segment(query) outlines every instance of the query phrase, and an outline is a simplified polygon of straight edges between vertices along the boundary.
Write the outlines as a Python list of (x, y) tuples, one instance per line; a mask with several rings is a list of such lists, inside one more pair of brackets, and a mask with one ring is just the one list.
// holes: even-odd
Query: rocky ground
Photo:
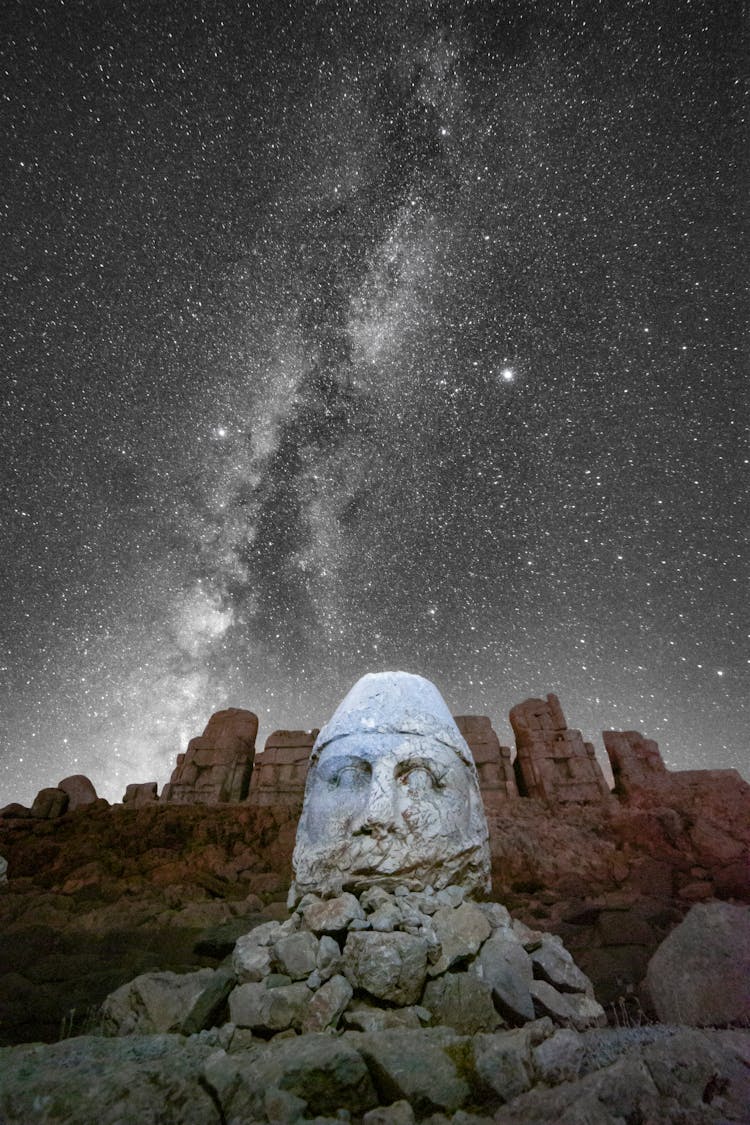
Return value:
[(4, 1125), (82, 1125), (96, 1119), (100, 1125), (244, 1125), (305, 1122), (375, 1125), (499, 1125), (503, 1123), (589, 1125), (708, 1125), (750, 1121), (750, 909), (720, 902), (694, 907), (650, 962), (662, 988), (655, 1001), (660, 1011), (692, 1001), (691, 1020), (744, 1023), (745, 1027), (700, 1029), (657, 1023), (636, 1027), (608, 1026), (590, 984), (558, 937), (529, 928), (499, 904), (468, 901), (461, 886), (438, 891), (371, 890), (325, 899), (307, 894), (287, 919), (261, 922), (239, 938), (222, 966), (185, 973), (146, 972), (111, 993), (96, 1014), (91, 1033), (51, 1044), (0, 1048), (0, 1119)]
[[(284, 920), (298, 810), (291, 806), (250, 807), (153, 804), (131, 809), (99, 801), (54, 819), (0, 818), (0, 854), (7, 859), (9, 881), (0, 890), (0, 1041), (8, 1044), (34, 1040), (52, 1041), (87, 1028), (100, 1002), (119, 985), (150, 969), (182, 971), (219, 966), (237, 936), (259, 921)], [(632, 1023), (652, 1014), (642, 986), (650, 956), (694, 902), (720, 900), (750, 902), (750, 807), (745, 786), (714, 801), (687, 789), (676, 808), (643, 797), (639, 804), (608, 803), (551, 810), (532, 799), (517, 799), (489, 816), (493, 871), (493, 896), (529, 927), (558, 934), (595, 986), (596, 995), (611, 1017)]]

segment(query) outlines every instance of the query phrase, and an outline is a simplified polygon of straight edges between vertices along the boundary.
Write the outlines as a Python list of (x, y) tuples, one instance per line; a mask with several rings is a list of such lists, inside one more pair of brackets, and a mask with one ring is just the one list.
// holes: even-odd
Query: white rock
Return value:
[(422, 938), (400, 932), (390, 933), (369, 932), (349, 932), (344, 950), (344, 973), (354, 988), (362, 989), (376, 998), (403, 1005), (413, 1004), (420, 998), (425, 979), (427, 963), (427, 944)]

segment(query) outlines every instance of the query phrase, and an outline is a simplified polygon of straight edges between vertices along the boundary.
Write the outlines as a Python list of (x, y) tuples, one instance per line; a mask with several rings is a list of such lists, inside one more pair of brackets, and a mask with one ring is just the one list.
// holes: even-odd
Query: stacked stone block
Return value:
[(263, 752), (256, 757), (248, 797), (248, 804), (258, 807), (277, 805), (301, 809), (303, 800), (310, 754), (319, 730), (314, 729), (310, 731), (298, 730), (278, 730), (272, 733), (267, 740)]
[(486, 813), (496, 812), (505, 806), (508, 800), (518, 798), (518, 790), (511, 760), (511, 748), (501, 745), (488, 717), (467, 715), (454, 717), (459, 730), (469, 746), (477, 768), (481, 793)]
[(549, 694), (545, 700), (531, 698), (511, 709), (510, 720), (516, 738), (517, 754), (515, 765), (517, 781), (521, 795), (537, 798), (550, 805), (573, 803), (584, 804), (597, 804), (609, 798), (610, 794), (592, 744), (584, 741), (580, 731), (568, 729), (557, 695)]
[(179, 755), (169, 784), (165, 786), (161, 796), (162, 801), (183, 804), (203, 804), (236, 803), (246, 799), (253, 767), (258, 719), (253, 712), (236, 708), (230, 708), (213, 714), (201, 737), (191, 739), (185, 755)]

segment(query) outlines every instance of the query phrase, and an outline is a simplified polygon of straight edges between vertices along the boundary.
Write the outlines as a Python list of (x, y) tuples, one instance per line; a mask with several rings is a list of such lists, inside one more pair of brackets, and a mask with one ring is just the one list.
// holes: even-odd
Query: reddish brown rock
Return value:
[(301, 810), (310, 755), (318, 730), (314, 729), (310, 731), (298, 730), (279, 730), (272, 733), (267, 740), (263, 752), (256, 757), (248, 797), (248, 804), (258, 807), (281, 805)]
[(511, 749), (501, 745), (488, 717), (482, 716), (455, 716), (455, 721), (460, 731), (470, 748), (478, 771), (480, 790), (487, 814), (503, 807), (507, 801), (518, 797), (518, 790), (511, 761)]
[(149, 782), (147, 783), (132, 783), (127, 785), (125, 793), (123, 796), (123, 803), (132, 807), (140, 807), (146, 804), (154, 802), (158, 800), (157, 789), (157, 782)]
[(71, 811), (94, 802), (98, 799), (96, 791), (90, 779), (83, 774), (68, 776), (58, 783), (57, 788), (67, 793), (69, 799), (67, 811)]
[(40, 790), (35, 798), (30, 811), (31, 817), (41, 819), (54, 819), (64, 814), (67, 810), (69, 802), (69, 797), (66, 791), (56, 788), (51, 787)]
[(185, 755), (179, 755), (169, 784), (165, 786), (161, 796), (162, 801), (181, 804), (201, 804), (210, 805), (243, 801), (247, 795), (253, 767), (258, 721), (256, 714), (242, 709), (230, 708), (213, 714), (201, 737), (191, 739)]
[(584, 742), (580, 730), (569, 730), (557, 696), (549, 694), (545, 700), (529, 699), (511, 709), (510, 719), (516, 739), (517, 755), (515, 765), (519, 791), (522, 795), (539, 798), (550, 805), (571, 803), (586, 804), (600, 804), (609, 800), (610, 793), (591, 743)]
[(615, 793), (619, 796), (627, 798), (633, 790), (660, 784), (667, 772), (656, 742), (645, 738), (637, 731), (603, 731), (603, 738), (606, 750), (611, 763), (615, 784)]

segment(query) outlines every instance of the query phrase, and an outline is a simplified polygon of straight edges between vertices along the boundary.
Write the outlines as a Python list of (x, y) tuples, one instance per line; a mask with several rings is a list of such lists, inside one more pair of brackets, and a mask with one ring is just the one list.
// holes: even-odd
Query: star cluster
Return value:
[(278, 726), (319, 726), (360, 673), (400, 667), (435, 679), (454, 713), (487, 713), (508, 742), (507, 709), (525, 697), (557, 691), (570, 720), (599, 745), (601, 728), (638, 729), (657, 739), (672, 768), (746, 767), (748, 674), (746, 593), (747, 391), (741, 364), (741, 217), (746, 129), (740, 90), (742, 11), (701, 0), (672, 7), (629, 0), (470, 1), (192, 0), (179, 6), (127, 0), (95, 9), (85, 0), (41, 0), (10, 5), (2, 55), (6, 185), (3, 198), (4, 358), (2, 705), (0, 709), (1, 805), (81, 771), (111, 800), (131, 781), (167, 780), (174, 757), (219, 707), (243, 705), (259, 712), (262, 738)]

